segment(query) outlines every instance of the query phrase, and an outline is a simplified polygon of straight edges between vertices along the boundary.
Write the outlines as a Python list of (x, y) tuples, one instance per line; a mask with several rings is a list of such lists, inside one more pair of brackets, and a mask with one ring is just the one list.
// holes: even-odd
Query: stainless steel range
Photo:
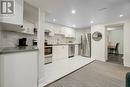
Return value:
[(44, 55), (45, 53), (45, 64), (52, 63), (52, 47), (53, 49), (52, 45), (45, 45), (44, 49), (45, 51)]
[(70, 58), (74, 57), (75, 51), (75, 45), (74, 44), (70, 44), (69, 47), (68, 51), (69, 53), (69, 58)]

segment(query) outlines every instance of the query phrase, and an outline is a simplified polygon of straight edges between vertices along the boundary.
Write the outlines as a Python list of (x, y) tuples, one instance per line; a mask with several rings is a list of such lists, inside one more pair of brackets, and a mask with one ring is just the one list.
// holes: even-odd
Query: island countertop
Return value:
[(24, 47), (10, 47), (0, 48), (0, 54), (6, 54), (11, 53), (24, 52), (33, 51), (37, 51), (39, 49), (37, 47), (31, 46), (28, 46)]

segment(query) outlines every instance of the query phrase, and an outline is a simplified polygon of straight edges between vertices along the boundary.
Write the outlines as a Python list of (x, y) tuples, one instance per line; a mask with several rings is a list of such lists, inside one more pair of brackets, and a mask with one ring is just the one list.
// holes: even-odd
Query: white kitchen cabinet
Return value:
[(68, 45), (60, 45), (56, 46), (53, 46), (53, 59), (51, 60), (55, 61), (64, 59), (68, 58)]
[(62, 29), (62, 26), (57, 25), (49, 23), (46, 23), (45, 26), (45, 30), (49, 31), (49, 35), (51, 36), (58, 35), (64, 35), (65, 33), (64, 29)]
[(23, 25), (23, 0), (15, 0), (14, 4), (15, 3), (14, 7), (15, 5), (14, 10), (14, 14), (12, 15), (5, 15), (7, 16), (0, 14), (0, 16), (3, 16), (1, 17), (0, 18), (0, 22), (5, 23), (14, 24), (19, 25)]
[(13, 53), (1, 54), (0, 57), (0, 87), (37, 87), (37, 80), (38, 82), (37, 77), (38, 77), (37, 74), (37, 69), (38, 71), (37, 67), (38, 63), (37, 65), (37, 51), (31, 51), (27, 52), (19, 52)]
[(57, 25), (53, 25), (53, 29), (55, 34), (62, 35), (64, 35), (64, 31), (61, 26)]
[(75, 56), (78, 56), (79, 49), (78, 51), (79, 48), (78, 45), (75, 45)]
[(75, 30), (71, 28), (65, 28), (65, 37), (68, 37), (75, 38)]
[(23, 25), (23, 29), (22, 33), (30, 34), (34, 34), (34, 31), (35, 25), (25, 20), (24, 19)]
[(54, 30), (54, 26), (48, 23), (46, 23), (45, 26), (45, 33), (46, 31), (49, 32), (49, 36), (54, 36), (55, 34)]
[(57, 34), (58, 35), (64, 35), (66, 37), (75, 38), (75, 30), (71, 28), (65, 27), (62, 26), (49, 23), (46, 23), (45, 27), (45, 31), (46, 30), (50, 31), (50, 36), (53, 36)]
[(38, 25), (38, 24), (39, 20), (38, 22), (39, 14), (39, 9), (37, 7), (33, 6), (30, 4), (26, 2), (24, 2), (24, 8), (23, 15), (23, 19), (28, 21), (36, 25)]

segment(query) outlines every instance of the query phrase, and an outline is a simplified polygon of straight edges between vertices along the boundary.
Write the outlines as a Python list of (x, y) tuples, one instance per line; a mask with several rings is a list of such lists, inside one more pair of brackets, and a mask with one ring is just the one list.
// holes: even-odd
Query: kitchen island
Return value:
[(14, 48), (16, 47), (8, 48), (4, 48), (0, 49), (0, 87), (37, 87), (37, 65), (38, 55), (38, 51), (37, 47), (32, 47), (26, 46), (28, 47), (20, 47)]
[(56, 61), (68, 58), (76, 56), (80, 55), (79, 54), (78, 50), (79, 52), (79, 44), (77, 43), (63, 43), (65, 44), (61, 43), (59, 44), (52, 44), (52, 49), (53, 47), (52, 52), (52, 56), (53, 54), (52, 59), (52, 61)]

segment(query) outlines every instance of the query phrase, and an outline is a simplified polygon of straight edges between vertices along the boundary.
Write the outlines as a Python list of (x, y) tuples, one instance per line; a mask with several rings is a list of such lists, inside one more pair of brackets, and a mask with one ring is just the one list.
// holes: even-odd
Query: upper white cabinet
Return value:
[[(14, 0), (15, 2), (14, 2), (14, 14), (11, 14), (11, 15), (3, 15), (3, 14), (0, 14), (0, 16), (2, 16), (2, 17), (0, 17), (0, 22), (2, 22), (2, 23), (16, 24), (16, 25), (23, 25), (23, 0)], [(3, 16), (2, 15), (3, 15)]]
[(38, 12), (39, 14), (38, 10), (39, 12), (38, 8), (35, 7), (31, 5), (26, 2), (24, 2), (24, 6), (23, 19), (35, 25), (38, 25)]
[(23, 29), (22, 33), (30, 34), (34, 34), (34, 31), (35, 25), (25, 20), (23, 22)]
[[(14, 16), (7, 18), (2, 18), (2, 20), (0, 20), (1, 21), (4, 23), (0, 23), (0, 25), (2, 28), (2, 30), (11, 31), (13, 31), (23, 33), (30, 34), (34, 34), (34, 28), (37, 29), (38, 21), (38, 8), (35, 7), (25, 2), (23, 3), (23, 0), (15, 0), (15, 5), (16, 3), (15, 10), (16, 8), (15, 14)], [(24, 4), (24, 6), (22, 5)]]
[(24, 6), (23, 19), (23, 27), (24, 31), (23, 29), (22, 33), (30, 34), (34, 34), (34, 28), (37, 28), (36, 24), (37, 26), (38, 24), (38, 8), (35, 7), (31, 5), (26, 2), (24, 2)]
[(71, 28), (67, 28), (65, 27), (64, 29), (65, 33), (65, 37), (68, 37), (75, 38), (75, 30)]
[(50, 36), (53, 36), (57, 34), (60, 35), (65, 35), (63, 36), (67, 37), (75, 38), (75, 30), (71, 28), (65, 27), (59, 25), (48, 23), (46, 23), (45, 26), (45, 31), (48, 31)]
[(52, 24), (46, 23), (45, 26), (45, 32), (49, 32), (50, 37), (51, 36), (54, 36), (55, 34), (54, 30), (54, 26), (50, 25)]

